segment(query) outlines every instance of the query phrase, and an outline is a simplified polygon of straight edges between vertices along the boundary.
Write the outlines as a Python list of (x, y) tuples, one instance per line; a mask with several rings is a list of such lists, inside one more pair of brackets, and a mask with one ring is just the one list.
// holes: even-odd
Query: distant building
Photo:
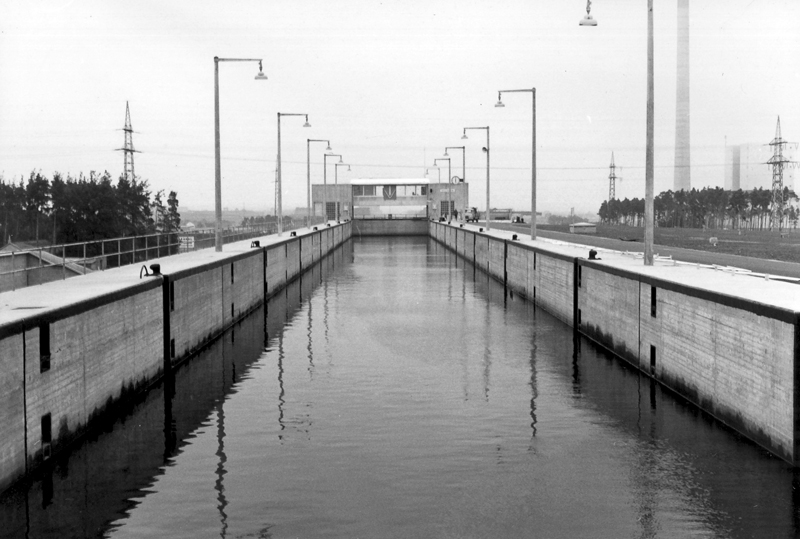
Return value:
[(580, 223), (576, 223), (570, 224), (570, 233), (581, 234), (596, 234), (596, 224), (585, 222)]
[(323, 202), (329, 220), (335, 220), (337, 215), (342, 219), (429, 218), (438, 218), (447, 215), (455, 209), (461, 217), (468, 207), (468, 184), (461, 182), (456, 183), (432, 182), (427, 178), (398, 178), (370, 179), (352, 179), (349, 184), (331, 185), (312, 185), (312, 196), (313, 212), (315, 216), (323, 215)]
[[(747, 191), (759, 188), (766, 189), (772, 189), (772, 166), (766, 163), (772, 156), (772, 148), (767, 144), (747, 143), (749, 144), (731, 145), (725, 147), (724, 189), (734, 191), (740, 189)], [(795, 169), (792, 162), (784, 168), (783, 177), (784, 186), (797, 191), (795, 183)], [(784, 150), (784, 156), (791, 161), (796, 161), (798, 156), (797, 144), (787, 144)]]

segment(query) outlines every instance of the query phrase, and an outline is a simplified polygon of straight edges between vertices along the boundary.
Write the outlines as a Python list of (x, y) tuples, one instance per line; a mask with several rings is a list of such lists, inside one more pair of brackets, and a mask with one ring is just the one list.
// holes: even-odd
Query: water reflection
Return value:
[(434, 243), (384, 239), (358, 242), (296, 282), (159, 386), (109, 426), (2, 499), (0, 533), (15, 537), (109, 536), (336, 537), (791, 537), (798, 531), (798, 473), (579, 336), (563, 324)]
[[(252, 366), (270, 346), (271, 336), (282, 334), (285, 322), (301, 307), (299, 300), (289, 301), (289, 295), (297, 299), (300, 282), (296, 281), (283, 293), (239, 323), (221, 338), (211, 343), (196, 357), (182, 365), (144, 395), (123, 407), (117, 419), (97, 428), (65, 453), (57, 456), (28, 480), (20, 483), (0, 496), (0, 537), (52, 538), (101, 536), (111, 533), (120, 521), (128, 517), (163, 474), (174, 465), (176, 459), (207, 425), (215, 424), (216, 449), (213, 486), (217, 497), (218, 533), (226, 537), (229, 524), (227, 482), (226, 420), (225, 401), (249, 375)], [(312, 270), (306, 283), (318, 285), (332, 272), (336, 261), (349, 260), (351, 248), (348, 244), (333, 253)], [(268, 527), (260, 530), (262, 538), (268, 536)]]

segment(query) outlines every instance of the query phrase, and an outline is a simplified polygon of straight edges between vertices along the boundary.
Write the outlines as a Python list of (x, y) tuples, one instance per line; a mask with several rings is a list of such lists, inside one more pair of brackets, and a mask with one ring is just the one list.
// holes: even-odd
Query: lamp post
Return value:
[(449, 223), (450, 217), (452, 214), (452, 200), (450, 195), (450, 191), (451, 187), (450, 188), (451, 168), (451, 159), (448, 157), (444, 158), (438, 158), (434, 159), (434, 166), (438, 161), (442, 161), (444, 160), (448, 161), (448, 176), (447, 174), (448, 182), (448, 215), (445, 216)]
[(466, 156), (465, 146), (454, 146), (445, 148), (444, 157), (448, 157), (447, 150), (451, 149), (458, 150), (462, 151), (462, 173), (461, 182), (466, 182), (465, 175), (466, 168), (465, 165), (465, 154)]
[(221, 252), (223, 243), (222, 232), (222, 214), (221, 191), (221, 167), (220, 144), (219, 99), (219, 62), (259, 62), (259, 71), (255, 78), (257, 80), (268, 80), (262, 69), (262, 59), (219, 58), (214, 56), (214, 102), (215, 124), (215, 231), (215, 252)]
[(486, 154), (487, 169), (486, 174), (486, 223), (485, 225), (487, 232), (490, 228), (490, 151), (490, 130), (489, 126), (484, 127), (465, 127), (462, 139), (467, 139), (466, 130), (471, 129), (486, 129), (487, 145), (482, 149)]
[(338, 190), (338, 168), (341, 166), (347, 166), (349, 171), (351, 170), (349, 164), (335, 163), (335, 183), (336, 187), (335, 187), (337, 198), (337, 202), (335, 214), (336, 214), (336, 220), (338, 223), (340, 219), (340, 215), (341, 199), (340, 193)]
[(283, 230), (282, 213), (282, 176), (281, 153), (281, 118), (285, 116), (304, 116), (306, 121), (302, 127), (311, 127), (308, 121), (308, 114), (302, 113), (283, 113), (277, 112), (277, 145), (278, 149), (277, 156), (277, 209), (278, 225), (277, 232), (278, 236), (281, 236)]
[(307, 139), (307, 220), (307, 228), (311, 228), (311, 189), (310, 166), (310, 146), (311, 142), (327, 142), (326, 152), (330, 152), (332, 151), (329, 140), (323, 139)]
[(504, 107), (501, 98), (503, 93), (530, 92), (532, 95), (532, 169), (531, 192), (531, 239), (536, 240), (536, 198), (537, 192), (536, 145), (536, 88), (531, 89), (509, 90), (503, 90), (498, 92), (498, 101), (494, 107)]
[(454, 149), (462, 151), (462, 175), (461, 179), (464, 183), (466, 181), (465, 178), (465, 146), (455, 146), (451, 147), (445, 147), (444, 157), (449, 157), (447, 150)]
[(324, 172), (323, 195), (323, 207), (322, 211), (325, 222), (329, 221), (328, 220), (327, 207), (327, 158), (336, 156), (340, 157), (339, 163), (343, 163), (342, 156), (341, 154), (326, 153), (323, 157), (324, 165)]
[[(648, 0), (648, 25), (647, 48), (647, 92), (646, 115), (646, 127), (645, 210), (644, 259), (644, 265), (649, 266), (653, 265), (654, 219), (654, 68), (653, 17), (653, 0)], [(597, 22), (589, 15), (591, 1), (587, 0), (587, 16), (579, 22), (580, 26), (596, 26)]]
[[(437, 182), (440, 183), (441, 181), (441, 170), (438, 165), (434, 164), (434, 166), (430, 167), (425, 167), (425, 177), (428, 178), (428, 171), (432, 168), (437, 170), (438, 174), (438, 178)], [(428, 186), (428, 202), (432, 204), (433, 203), (432, 190), (429, 184)], [(431, 207), (431, 212), (433, 209)]]

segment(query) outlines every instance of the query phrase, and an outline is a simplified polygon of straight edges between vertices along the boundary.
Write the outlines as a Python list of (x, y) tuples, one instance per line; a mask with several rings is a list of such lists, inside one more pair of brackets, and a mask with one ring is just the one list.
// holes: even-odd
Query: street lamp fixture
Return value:
[(257, 75), (255, 76), (255, 80), (268, 80), (267, 76), (263, 73), (262, 64), (262, 63), (259, 59), (259, 71)]
[(311, 127), (308, 121), (308, 114), (302, 113), (283, 113), (277, 112), (277, 145), (278, 149), (277, 156), (277, 212), (278, 224), (277, 233), (279, 237), (282, 235), (283, 228), (282, 213), (282, 174), (281, 151), (281, 118), (285, 116), (305, 116), (305, 122), (303, 127)]
[(451, 192), (452, 187), (450, 177), (451, 179), (451, 159), (448, 157), (444, 158), (440, 158), (434, 159), (434, 166), (438, 161), (442, 161), (446, 160), (448, 163), (448, 176), (447, 174), (448, 182), (448, 211), (445, 216), (449, 221), (451, 216), (453, 212)]
[[(647, 47), (647, 92), (646, 115), (646, 153), (645, 180), (645, 209), (644, 257), (644, 265), (653, 266), (654, 220), (654, 61), (653, 22), (653, 0), (648, 0), (648, 24)], [(591, 1), (587, 1), (587, 17)], [(595, 26), (597, 22), (593, 24), (584, 24)]]
[(327, 206), (327, 157), (340, 157), (339, 164), (343, 163), (342, 154), (325, 153), (323, 157), (324, 165), (323, 163), (324, 170), (323, 197), (323, 203), (322, 214), (326, 223), (328, 221)]
[(452, 147), (445, 147), (444, 157), (448, 157), (447, 150), (452, 149), (460, 150), (462, 153), (462, 174), (461, 181), (466, 183), (465, 174), (465, 146), (456, 146)]
[(215, 124), (215, 252), (221, 252), (223, 243), (222, 232), (222, 213), (221, 190), (221, 168), (220, 135), (219, 108), (219, 62), (259, 62), (259, 72), (256, 76), (256, 80), (268, 80), (262, 70), (262, 59), (225, 58), (221, 58), (214, 56), (214, 102)]
[(508, 90), (503, 90), (498, 92), (498, 101), (494, 107), (501, 108), (505, 106), (502, 102), (502, 94), (507, 93), (530, 92), (532, 95), (532, 150), (531, 155), (532, 160), (531, 199), (531, 212), (530, 229), (531, 239), (535, 240), (537, 236), (536, 223), (537, 170), (536, 163), (536, 87), (530, 89)]
[(597, 26), (597, 21), (593, 19), (590, 13), (591, 7), (591, 0), (587, 0), (586, 15), (579, 23), (580, 26)]
[(306, 222), (307, 228), (311, 228), (311, 215), (312, 211), (311, 198), (311, 189), (310, 166), (310, 144), (313, 142), (325, 142), (327, 145), (325, 152), (332, 152), (330, 141), (326, 139), (307, 139), (307, 213)]
[(462, 140), (467, 140), (466, 130), (471, 129), (486, 129), (486, 138), (487, 142), (486, 147), (481, 149), (486, 153), (486, 218), (485, 227), (488, 232), (490, 229), (490, 212), (491, 214), (490, 205), (490, 129), (489, 125), (484, 127), (467, 127), (463, 128), (463, 133)]
[(341, 163), (341, 157), (340, 162), (335, 164), (335, 187), (337, 199), (337, 203), (335, 213), (336, 220), (338, 223), (340, 219), (341, 195), (338, 189), (338, 168), (346, 166), (349, 168), (346, 170), (350, 171), (350, 165), (348, 164)]

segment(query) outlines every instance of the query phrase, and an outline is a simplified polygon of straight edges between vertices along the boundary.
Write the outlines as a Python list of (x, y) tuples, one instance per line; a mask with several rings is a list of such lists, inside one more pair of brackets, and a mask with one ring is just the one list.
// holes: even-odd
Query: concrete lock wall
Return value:
[[(314, 231), (300, 231), (298, 236), (262, 238), (258, 247), (248, 247), (246, 242), (226, 245), (226, 252), (199, 251), (150, 261), (161, 264), (162, 275), (136, 279), (137, 267), (120, 268), (26, 290), (24, 295), (9, 296), (9, 306), (42, 299), (41, 305), (11, 307), (0, 320), (0, 471), (0, 491), (6, 488), (85, 432), (95, 419), (112, 412), (116, 403), (147, 388), (165, 372), (200, 349), (230, 326), (351, 237), (351, 226), (348, 222)], [(66, 295), (72, 296), (49, 309), (47, 296)]]
[(796, 398), (800, 333), (797, 312), (741, 298), (689, 286), (565, 254), (558, 249), (524, 244), (467, 228), (456, 228), (440, 222), (430, 222), (430, 235), (517, 293), (545, 309), (589, 338), (733, 428), (794, 465), (799, 465), (800, 409)]
[(427, 236), (429, 232), (428, 229), (428, 221), (421, 219), (356, 219), (352, 221), (353, 227), (353, 233), (354, 237), (365, 236)]

